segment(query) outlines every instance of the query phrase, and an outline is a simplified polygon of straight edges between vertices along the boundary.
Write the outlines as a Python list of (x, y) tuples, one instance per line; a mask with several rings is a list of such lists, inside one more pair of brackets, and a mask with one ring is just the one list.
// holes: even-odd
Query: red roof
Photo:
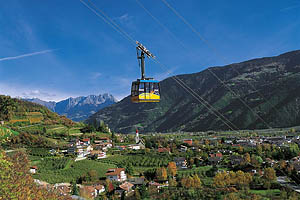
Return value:
[(218, 157), (222, 157), (223, 156), (222, 153), (216, 153), (216, 155), (214, 156)]
[(184, 143), (191, 145), (193, 144), (193, 143), (192, 139), (184, 139), (183, 142)]
[(130, 191), (130, 190), (134, 185), (128, 182), (125, 182), (119, 186), (120, 188), (126, 191)]
[(36, 169), (37, 171), (38, 167), (36, 166), (32, 166), (31, 169)]
[(84, 138), (86, 139), (82, 139), (82, 141), (86, 142), (91, 140), (88, 138)]
[(170, 152), (170, 148), (158, 148), (158, 152), (160, 153), (165, 152)]
[(111, 168), (113, 169), (108, 169), (106, 174), (104, 175), (109, 176), (113, 176), (120, 175), (121, 171), (124, 171), (125, 173), (125, 168)]

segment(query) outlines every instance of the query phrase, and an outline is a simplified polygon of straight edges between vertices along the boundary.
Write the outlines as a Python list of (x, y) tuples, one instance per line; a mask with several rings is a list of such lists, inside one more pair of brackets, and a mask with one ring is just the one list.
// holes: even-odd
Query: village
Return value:
[[(278, 195), (278, 191), (287, 190), (289, 194), (300, 191), (298, 185), (300, 181), (300, 166), (299, 133), (296, 132), (281, 136), (209, 137), (198, 139), (197, 135), (189, 134), (180, 138), (161, 135), (148, 135), (140, 137), (137, 130), (134, 138), (130, 135), (117, 135), (113, 137), (101, 137), (92, 141), (90, 138), (70, 139), (67, 149), (52, 149), (48, 151), (54, 156), (73, 159), (76, 164), (86, 160), (91, 160), (101, 163), (113, 164), (117, 167), (104, 169), (103, 176), (98, 176), (96, 172), (86, 172), (90, 175), (89, 179), (80, 177), (76, 182), (55, 183), (51, 184), (36, 178), (35, 182), (42, 187), (55, 191), (64, 196), (68, 196), (73, 199), (103, 199), (112, 197), (134, 199), (159, 196), (174, 188), (189, 188), (193, 189), (210, 187), (222, 189), (225, 185), (238, 189), (247, 188), (251, 190), (260, 190), (273, 189), (274, 193), (269, 195)], [(242, 186), (226, 182), (230, 173), (240, 173), (249, 179), (244, 181)], [(32, 165), (30, 171), (34, 177), (42, 171), (38, 166)], [(118, 143), (113, 142), (118, 136)], [(130, 145), (127, 137), (131, 138)]]

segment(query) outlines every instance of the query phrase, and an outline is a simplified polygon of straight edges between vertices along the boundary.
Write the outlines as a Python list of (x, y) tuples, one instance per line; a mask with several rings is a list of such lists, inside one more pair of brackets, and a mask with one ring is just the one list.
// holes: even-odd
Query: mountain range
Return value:
[(234, 129), (259, 129), (273, 127), (286, 127), (300, 125), (300, 51), (292, 51), (278, 56), (261, 58), (251, 60), (219, 67), (211, 67), (198, 73), (178, 75), (177, 77), (197, 94), (192, 95), (184, 89), (171, 77), (161, 81), (161, 102), (157, 103), (145, 103), (135, 104), (130, 102), (130, 96), (111, 106), (102, 109), (88, 118), (87, 122), (90, 123), (95, 120), (103, 120), (113, 131), (127, 133), (133, 132), (137, 127), (144, 132), (198, 131), (217, 130), (229, 130), (228, 126), (222, 120), (210, 111), (202, 104), (200, 99), (194, 97), (198, 95), (205, 100), (211, 105), (229, 121), (233, 124)]
[(60, 115), (64, 115), (68, 118), (74, 121), (82, 121), (86, 120), (89, 116), (95, 113), (99, 110), (103, 108), (113, 104), (117, 102), (117, 100), (111, 95), (106, 93), (102, 95), (94, 95), (82, 96), (74, 98), (71, 97), (67, 99), (58, 102), (50, 101), (44, 101), (37, 98), (28, 99), (24, 99), (24, 100), (42, 105), (55, 112), (59, 114)]

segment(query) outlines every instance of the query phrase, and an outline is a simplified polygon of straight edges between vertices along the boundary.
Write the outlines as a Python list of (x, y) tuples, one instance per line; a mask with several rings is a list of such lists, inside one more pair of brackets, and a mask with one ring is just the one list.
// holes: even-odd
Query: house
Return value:
[(111, 143), (112, 141), (110, 138), (106, 137), (102, 137), (97, 140), (93, 142), (96, 144), (102, 144), (107, 143)]
[(141, 149), (141, 146), (138, 144), (130, 144), (132, 145), (128, 145), (129, 150), (130, 149), (137, 150)]
[(90, 139), (88, 138), (83, 139), (81, 140), (82, 144), (87, 146), (90, 145)]
[(89, 198), (94, 198), (98, 196), (103, 192), (105, 191), (105, 187), (103, 185), (98, 184), (94, 185), (88, 186), (83, 186), (80, 190), (81, 195), (82, 193), (86, 194)]
[(193, 142), (193, 140), (191, 139), (183, 139), (183, 143), (188, 144), (190, 146), (192, 146)]
[(133, 186), (135, 186), (131, 183), (129, 182), (126, 182), (122, 183), (120, 186), (119, 184), (119, 189), (120, 187), (123, 191), (124, 189), (125, 194), (129, 193), (129, 192), (133, 191)]
[(170, 153), (170, 148), (167, 148), (159, 147), (158, 150), (159, 153)]
[(112, 181), (117, 181), (121, 182), (126, 180), (127, 178), (125, 171), (125, 168), (110, 168), (112, 169), (108, 169), (106, 174), (105, 174), (107, 178), (108, 179)]
[(98, 195), (105, 191), (105, 187), (103, 185), (99, 184), (95, 185), (94, 184), (95, 190), (95, 191), (97, 194)]
[(106, 158), (106, 152), (104, 152), (100, 150), (95, 150), (91, 151), (90, 157), (98, 159)]
[(174, 158), (174, 162), (176, 163), (176, 167), (179, 169), (186, 169), (187, 167), (187, 162), (185, 158), (183, 157), (177, 157), (179, 158)]
[(60, 184), (56, 184), (55, 183), (54, 188), (57, 192), (59, 194), (63, 196), (68, 196), (70, 194), (71, 190), (71, 184), (69, 183), (58, 183)]
[(116, 146), (117, 149), (121, 151), (126, 150), (126, 146)]
[(180, 148), (179, 151), (182, 152), (186, 152), (188, 148), (187, 146), (181, 145), (180, 144)]
[(35, 174), (36, 173), (38, 168), (36, 167), (38, 166), (34, 166), (30, 167), (30, 168), (29, 172), (33, 174)]
[(101, 159), (106, 158), (106, 152), (102, 152), (98, 154), (97, 155), (97, 159)]
[(134, 178), (129, 178), (128, 181), (129, 182), (136, 186), (137, 185), (141, 185), (145, 184), (145, 178), (139, 177), (132, 177)]
[(243, 157), (239, 155), (232, 155), (230, 158), (231, 165), (241, 165), (244, 161)]
[(210, 164), (214, 165), (219, 164), (219, 163), (222, 159), (222, 157), (209, 157), (208, 160)]
[(168, 187), (168, 183), (162, 184), (158, 183), (154, 181), (151, 181), (151, 183), (150, 181), (148, 185), (150, 185), (148, 186), (154, 188), (159, 189), (163, 187)]

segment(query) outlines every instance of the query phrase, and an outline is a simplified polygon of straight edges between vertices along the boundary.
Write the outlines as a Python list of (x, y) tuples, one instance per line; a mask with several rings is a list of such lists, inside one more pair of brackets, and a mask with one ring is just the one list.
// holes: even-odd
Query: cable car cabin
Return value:
[(137, 79), (137, 81), (132, 82), (131, 95), (131, 100), (133, 103), (152, 102), (159, 102), (160, 100), (160, 86), (158, 81), (154, 80), (145, 80)]

